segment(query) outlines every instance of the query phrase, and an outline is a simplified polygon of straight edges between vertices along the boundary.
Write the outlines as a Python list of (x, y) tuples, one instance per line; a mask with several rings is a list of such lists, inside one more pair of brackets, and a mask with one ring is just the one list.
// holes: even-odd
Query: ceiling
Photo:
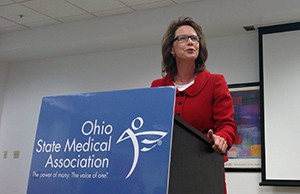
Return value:
[(143, 10), (152, 9), (190, 2), (196, 1), (198, 0), (0, 0), (0, 33), (33, 28), (50, 25), (74, 21), (89, 19), (99, 17), (104, 17), (134, 12)]
[(250, 33), (242, 27), (254, 26), (255, 30), (259, 27), (285, 23), (300, 22), (300, 0), (177, 0), (0, 0), (0, 62), (11, 63), (89, 53), (110, 51), (152, 45), (159, 45), (164, 31), (171, 20), (183, 15), (192, 17), (195, 21), (200, 23), (207, 38), (211, 38), (245, 34)]

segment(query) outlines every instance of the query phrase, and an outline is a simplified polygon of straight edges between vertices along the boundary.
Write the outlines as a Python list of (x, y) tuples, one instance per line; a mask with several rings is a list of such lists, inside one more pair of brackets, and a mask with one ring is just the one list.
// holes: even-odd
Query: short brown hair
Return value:
[(176, 30), (180, 27), (186, 25), (191, 26), (196, 32), (199, 37), (200, 40), (199, 45), (199, 54), (195, 61), (195, 74), (205, 69), (206, 68), (205, 63), (207, 59), (207, 50), (205, 38), (200, 25), (195, 22), (192, 18), (188, 17), (181, 17), (171, 22), (164, 35), (162, 41), (162, 45), (161, 49), (162, 53), (162, 75), (166, 75), (167, 73), (172, 79), (177, 73), (177, 71), (176, 62), (174, 58), (171, 53), (172, 47), (174, 41), (175, 35)]

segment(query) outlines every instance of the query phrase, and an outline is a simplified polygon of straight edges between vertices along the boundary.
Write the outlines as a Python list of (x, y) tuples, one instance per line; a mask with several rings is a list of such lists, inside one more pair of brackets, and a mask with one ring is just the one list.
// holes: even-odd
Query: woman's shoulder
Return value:
[(158, 79), (153, 80), (151, 84), (151, 87), (156, 87), (161, 86), (162, 80), (162, 78), (158, 78)]
[(221, 86), (223, 87), (228, 84), (227, 83), (223, 74), (216, 73), (212, 73), (207, 70), (203, 70), (197, 78), (198, 82), (203, 84), (204, 85), (208, 84), (214, 87), (219, 87)]
[(203, 74), (209, 78), (213, 78), (213, 80), (225, 80), (225, 78), (223, 74), (217, 73), (213, 73), (209, 72), (211, 71), (205, 70), (204, 69)]
[(151, 84), (151, 88), (152, 87), (167, 86), (172, 84), (172, 81), (169, 77), (165, 76), (164, 77), (153, 80)]

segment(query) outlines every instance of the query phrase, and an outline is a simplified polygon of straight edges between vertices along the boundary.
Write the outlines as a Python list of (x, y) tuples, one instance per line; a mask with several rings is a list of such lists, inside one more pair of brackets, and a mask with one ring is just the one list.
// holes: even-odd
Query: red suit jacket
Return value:
[[(183, 91), (176, 91), (175, 115), (176, 113), (184, 120), (197, 129), (205, 133), (212, 128), (216, 135), (223, 137), (226, 140), (229, 147), (230, 148), (235, 141), (237, 127), (233, 118), (234, 110), (231, 96), (229, 92), (227, 84), (223, 75), (217, 74), (212, 74), (208, 71), (204, 70), (197, 75), (193, 84)], [(175, 86), (173, 81), (170, 77), (166, 76), (165, 77), (152, 81), (151, 87), (168, 86)], [(225, 160), (227, 160), (227, 156)]]

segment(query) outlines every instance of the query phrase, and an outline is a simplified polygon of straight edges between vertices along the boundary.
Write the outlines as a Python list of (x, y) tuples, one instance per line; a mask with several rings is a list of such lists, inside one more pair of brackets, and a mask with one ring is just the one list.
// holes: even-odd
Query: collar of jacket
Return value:
[[(204, 70), (200, 72), (196, 76), (194, 84), (189, 87), (183, 91), (176, 90), (176, 94), (181, 93), (183, 92), (189, 96), (194, 96), (196, 95), (204, 88), (211, 76), (211, 73), (209, 71), (205, 70)], [(168, 76), (163, 77), (165, 78), (164, 81), (166, 85), (174, 85), (174, 84), (173, 80)]]

